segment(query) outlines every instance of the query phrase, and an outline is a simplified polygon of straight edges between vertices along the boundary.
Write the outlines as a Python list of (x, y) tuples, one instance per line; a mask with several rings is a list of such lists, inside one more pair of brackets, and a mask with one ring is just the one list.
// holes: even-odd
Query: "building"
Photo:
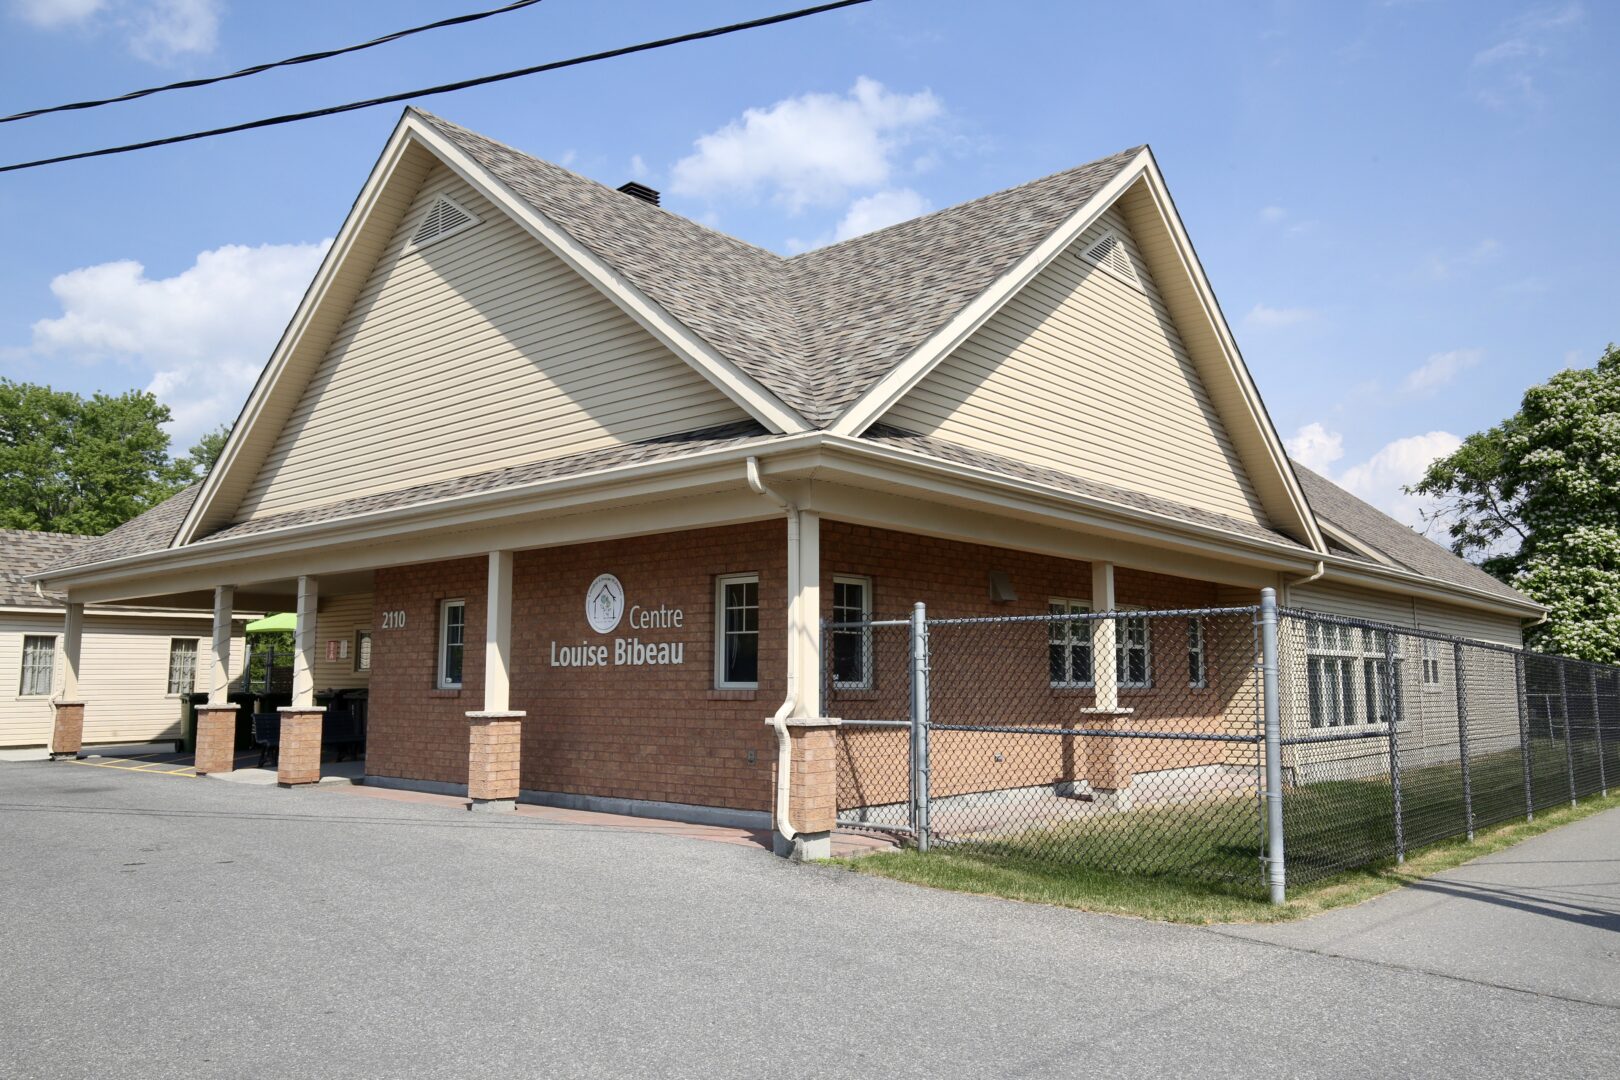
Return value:
[[(211, 663), (211, 612), (166, 610), (120, 605), (96, 605), (83, 610), (81, 656), (86, 672), (75, 697), (85, 702), (83, 741), (93, 744), (136, 743), (176, 739), (180, 734), (183, 695), (196, 690), (197, 673)], [(74, 558), (73, 554), (94, 541), (92, 537), (0, 529), (0, 670), (10, 682), (0, 697), (0, 749), (47, 751), (53, 735), (53, 702), (62, 700), (64, 612), (61, 595), (41, 592), (27, 579), (47, 566)], [(239, 640), (240, 626), (233, 624), (231, 633)]]
[[(283, 734), (283, 780), (311, 778), (293, 745), (307, 740), (320, 664), (346, 647), (369, 657), (368, 782), (456, 787), (497, 805), (515, 795), (658, 814), (775, 822), (780, 835), (819, 841), (831, 818), (823, 780), (833, 730), (822, 721), (822, 617), (904, 613), (917, 600), (953, 614), (1253, 603), (1262, 587), (1282, 589), (1288, 602), (1514, 643), (1540, 607), (1287, 460), (1148, 148), (1142, 147), (820, 250), (784, 259), (665, 211), (639, 184), (615, 191), (412, 108), (399, 122), (206, 482), (76, 552), (42, 576), (72, 602), (298, 609), (300, 670)], [(1104, 711), (1155, 692), (1107, 678), (1073, 700)], [(1172, 646), (1117, 642), (1145, 665), (1180, 663)]]

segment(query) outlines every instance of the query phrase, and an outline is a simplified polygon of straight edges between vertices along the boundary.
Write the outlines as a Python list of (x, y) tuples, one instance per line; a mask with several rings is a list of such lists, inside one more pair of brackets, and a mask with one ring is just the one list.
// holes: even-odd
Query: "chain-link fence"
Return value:
[(919, 605), (912, 618), (826, 623), (824, 691), (828, 714), (839, 717), (838, 802), (840, 826), (900, 833), (924, 850), (941, 844), (1002, 860), (1065, 864), (1083, 871), (1157, 876), (1265, 887), (1268, 866), (1282, 853), (1288, 881), (1307, 882), (1602, 790), (1620, 767), (1620, 670), (1408, 629), (1270, 606), (1163, 611), (1089, 612), (1066, 601), (1037, 616), (932, 619)]

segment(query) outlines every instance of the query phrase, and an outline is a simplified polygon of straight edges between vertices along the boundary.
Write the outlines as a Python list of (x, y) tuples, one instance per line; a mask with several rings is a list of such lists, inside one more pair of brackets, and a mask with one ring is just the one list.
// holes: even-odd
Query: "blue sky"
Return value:
[[(1445, 0), (1097, 4), (883, 1), (767, 30), (419, 101), (425, 108), (613, 185), (635, 178), (665, 191), (665, 206), (784, 254), (1003, 188), (1139, 143), (1150, 142), (1277, 426), (1300, 456), (1375, 503), (1414, 521), (1417, 507), (1398, 493), (1429, 459), (1512, 411), (1525, 387), (1568, 365), (1589, 365), (1620, 329), (1620, 216), (1619, 7), (1575, 0), (1547, 4)], [(235, 413), (399, 114), (394, 106), (141, 153), (0, 176), (0, 372), (83, 392), (150, 387), (175, 408), (177, 450)], [(0, 160), (17, 161), (404, 90), (792, 8), (756, 0), (670, 3), (550, 0), (533, 8), (326, 62), (145, 101), (0, 126)], [(0, 0), (0, 112), (100, 95), (365, 39), (499, 1), (253, 4), (220, 0)]]

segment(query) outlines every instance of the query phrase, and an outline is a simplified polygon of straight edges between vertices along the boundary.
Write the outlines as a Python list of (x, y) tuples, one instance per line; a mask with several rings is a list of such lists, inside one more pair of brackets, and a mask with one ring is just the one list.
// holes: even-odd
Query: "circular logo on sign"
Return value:
[(624, 591), (618, 578), (611, 574), (601, 574), (588, 587), (586, 598), (586, 612), (587, 620), (592, 629), (601, 634), (610, 633), (619, 623), (624, 611)]

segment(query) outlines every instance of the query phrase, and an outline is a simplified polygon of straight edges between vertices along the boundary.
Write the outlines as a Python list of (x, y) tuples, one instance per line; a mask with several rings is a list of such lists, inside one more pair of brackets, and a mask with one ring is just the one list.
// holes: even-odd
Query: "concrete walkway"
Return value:
[(1620, 813), (1613, 812), (1442, 878), (1436, 890), (1398, 894), (1300, 926), (1194, 929), (926, 890), (826, 867), (791, 865), (752, 846), (515, 815), (496, 817), (332, 787), (292, 791), (56, 763), (0, 764), (0, 1077), (247, 1077), (1014, 1077), (1495, 1076), (1576, 1078), (1620, 1075), (1614, 998)]

